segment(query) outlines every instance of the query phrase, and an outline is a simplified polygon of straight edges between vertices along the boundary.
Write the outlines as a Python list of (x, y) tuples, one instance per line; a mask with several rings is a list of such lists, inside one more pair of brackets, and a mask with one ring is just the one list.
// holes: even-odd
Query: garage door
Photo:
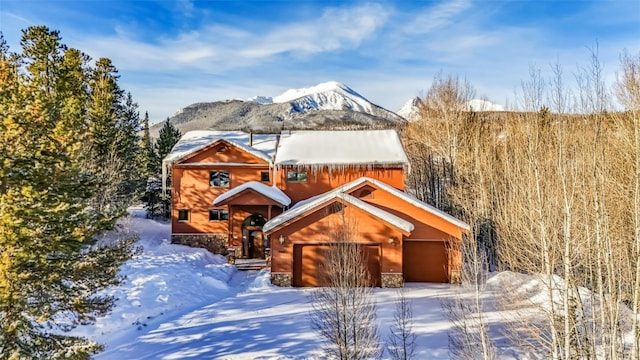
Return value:
[[(327, 245), (294, 245), (294, 254), (293, 285), (300, 287), (311, 287), (326, 286), (325, 280), (326, 278), (325, 267), (318, 265), (326, 262), (325, 256), (331, 247)], [(362, 256), (366, 256), (367, 262), (367, 266), (371, 281), (369, 285), (379, 287), (381, 283), (380, 258), (379, 246), (375, 245), (362, 245), (361, 250)]]
[(438, 241), (405, 241), (403, 251), (403, 270), (405, 281), (410, 282), (437, 282), (444, 283), (448, 282), (448, 268), (447, 270), (448, 259), (444, 242)]

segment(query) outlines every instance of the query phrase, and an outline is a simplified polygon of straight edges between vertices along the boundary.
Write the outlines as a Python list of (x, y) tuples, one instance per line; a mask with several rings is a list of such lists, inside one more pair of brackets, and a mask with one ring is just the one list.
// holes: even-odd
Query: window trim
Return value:
[[(306, 171), (287, 171), (286, 176), (286, 182), (293, 183), (304, 183), (308, 182), (308, 172)], [(296, 175), (296, 180), (291, 180), (289, 174), (291, 173), (295, 173)], [(299, 180), (300, 176), (300, 174), (304, 174), (305, 178), (304, 180)]]
[[(187, 208), (180, 208), (176, 210), (178, 210), (177, 219), (178, 222), (189, 222), (190, 220), (190, 215), (191, 209)], [(186, 219), (180, 219), (180, 216), (181, 212), (186, 212)]]
[[(271, 175), (270, 171), (260, 171), (260, 181), (263, 182), (267, 183), (271, 181)], [(263, 176), (266, 174), (266, 181)]]
[[(209, 173), (209, 187), (212, 188), (222, 188), (227, 189), (231, 187), (231, 172), (228, 170), (210, 170)], [(225, 186), (219, 186), (213, 185), (212, 176), (213, 173), (226, 173), (228, 178), (227, 179), (227, 185)]]
[[(229, 220), (229, 211), (228, 209), (220, 208), (211, 208), (213, 209), (209, 209), (209, 222), (228, 222)], [(216, 211), (218, 214), (218, 218), (220, 219), (213, 219), (212, 220), (211, 215), (213, 211)], [(222, 219), (221, 216), (223, 212), (226, 212), (226, 219)]]

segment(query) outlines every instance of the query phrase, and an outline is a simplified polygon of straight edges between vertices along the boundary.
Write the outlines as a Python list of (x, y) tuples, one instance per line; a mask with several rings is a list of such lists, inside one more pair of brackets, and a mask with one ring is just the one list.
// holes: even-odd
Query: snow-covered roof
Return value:
[(269, 162), (272, 161), (276, 149), (277, 135), (273, 134), (253, 134), (253, 140), (251, 141), (251, 134), (241, 131), (213, 131), (199, 130), (197, 131), (190, 131), (184, 134), (168, 155), (163, 160), (163, 164), (169, 164), (193, 154), (219, 140), (223, 140)]
[(352, 131), (302, 131), (282, 132), (275, 159), (276, 166), (293, 165), (313, 165), (317, 166), (348, 165), (404, 165), (409, 163), (398, 135), (394, 130), (356, 130)]
[(213, 202), (213, 205), (217, 205), (234, 196), (248, 189), (251, 189), (276, 202), (284, 206), (288, 206), (291, 202), (291, 199), (283, 192), (275, 186), (268, 186), (259, 182), (251, 181), (231, 189), (217, 197)]
[(368, 182), (379, 188), (384, 190), (408, 203), (428, 212), (449, 222), (465, 230), (471, 230), (470, 225), (456, 218), (451, 215), (423, 202), (411, 195), (403, 191), (397, 189), (381, 181), (372, 178), (362, 177), (358, 179), (346, 184), (339, 188), (340, 191), (347, 192), (357, 187), (363, 183)]
[(415, 229), (413, 224), (399, 217), (374, 206), (352, 196), (338, 191), (333, 190), (310, 199), (310, 201), (306, 201), (302, 204), (298, 204), (289, 210), (275, 217), (263, 225), (263, 231), (267, 232), (307, 212), (324, 205), (336, 199), (340, 199), (371, 214), (376, 217), (408, 233)]
[[(265, 224), (263, 231), (274, 228), (322, 204), (331, 199), (345, 195), (355, 199), (367, 205), (375, 208), (374, 206), (356, 198), (345, 194), (365, 183), (369, 183), (395, 196), (408, 203), (445, 220), (459, 227), (468, 231), (471, 229), (468, 224), (436, 208), (417, 199), (411, 195), (395, 188), (381, 181), (366, 177), (361, 177), (351, 182), (324, 193), (299, 202), (290, 209), (282, 214), (277, 216)], [(384, 212), (392, 217), (394, 215)]]

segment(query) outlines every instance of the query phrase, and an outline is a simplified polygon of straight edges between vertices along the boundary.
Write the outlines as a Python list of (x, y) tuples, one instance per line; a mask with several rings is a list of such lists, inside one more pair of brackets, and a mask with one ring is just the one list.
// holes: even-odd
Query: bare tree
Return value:
[[(463, 261), (460, 293), (451, 300), (442, 302), (442, 306), (453, 326), (449, 334), (449, 351), (452, 359), (477, 359), (490, 360), (496, 357), (495, 347), (489, 336), (487, 322), (484, 314), (485, 310), (482, 295), (485, 288), (488, 270), (488, 264), (486, 258), (486, 254), (478, 244), (477, 237), (472, 234), (470, 236), (466, 236), (463, 243), (458, 246), (463, 249), (453, 249), (453, 251), (461, 251), (463, 255)], [(476, 227), (474, 234), (480, 233)]]
[(397, 300), (394, 313), (394, 321), (388, 337), (388, 350), (392, 359), (397, 360), (407, 360), (414, 357), (416, 346), (416, 335), (413, 331), (413, 314), (411, 301), (406, 296), (404, 291), (401, 287), (397, 293)]
[(379, 358), (381, 354), (376, 321), (376, 306), (370, 285), (371, 279), (367, 266), (366, 247), (356, 242), (356, 232), (354, 224), (348, 221), (345, 215), (345, 209), (341, 209), (342, 223), (335, 226), (335, 231), (325, 253), (324, 261), (319, 263), (320, 279), (325, 287), (318, 288), (311, 294), (312, 304), (311, 320), (312, 326), (327, 343), (326, 355), (330, 358), (345, 360), (370, 359)]

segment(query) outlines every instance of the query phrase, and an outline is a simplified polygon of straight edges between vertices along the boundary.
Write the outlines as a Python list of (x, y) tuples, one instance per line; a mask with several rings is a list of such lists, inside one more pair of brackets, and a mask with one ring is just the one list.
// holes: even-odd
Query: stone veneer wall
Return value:
[(228, 255), (228, 234), (174, 234), (171, 238), (172, 243), (202, 248), (206, 249), (215, 254)]
[(284, 287), (288, 287), (292, 286), (292, 274), (290, 273), (271, 273), (271, 283), (276, 286)]
[(451, 275), (449, 281), (452, 284), (461, 284), (461, 270), (457, 269), (459, 270), (451, 270)]
[(382, 273), (381, 276), (381, 287), (384, 288), (402, 288), (404, 283), (403, 274), (399, 273)]

